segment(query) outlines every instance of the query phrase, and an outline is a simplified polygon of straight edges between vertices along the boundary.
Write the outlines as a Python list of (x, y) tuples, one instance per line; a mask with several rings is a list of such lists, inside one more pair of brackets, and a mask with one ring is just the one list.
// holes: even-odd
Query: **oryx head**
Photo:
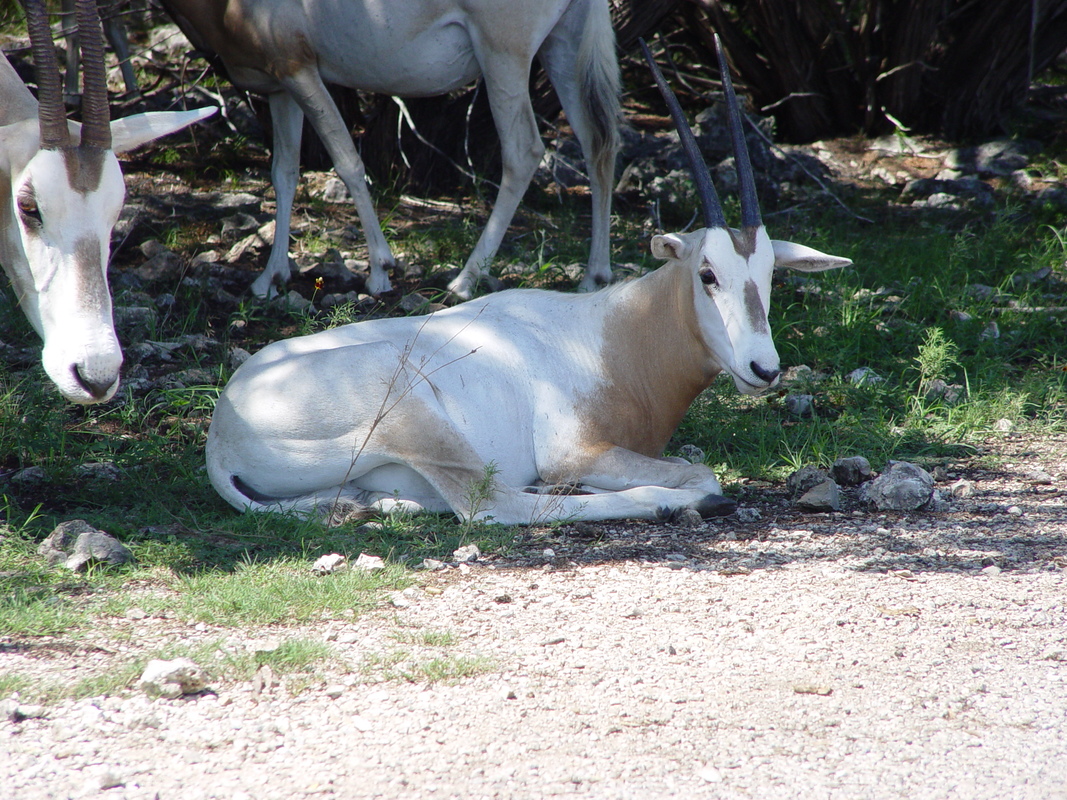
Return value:
[[(125, 189), (116, 153), (179, 129), (212, 113), (213, 109), (139, 115), (112, 123), (109, 119), (102, 35), (95, 0), (78, 0), (77, 17), (84, 63), (83, 122), (80, 126), (67, 122), (55, 50), (42, 0), (25, 3), (39, 91), (37, 119), (21, 119), (0, 128), (0, 175), (7, 185), (0, 185), (0, 261), (13, 283), (20, 305), (44, 342), (42, 361), (46, 372), (67, 399), (81, 404), (108, 400), (117, 389), (122, 356), (114, 328), (106, 274), (111, 232), (122, 208)], [(9, 102), (33, 103), (19, 96)]]
[(698, 319), (704, 338), (722, 368), (730, 373), (738, 390), (751, 395), (776, 384), (781, 366), (767, 322), (772, 271), (776, 266), (814, 272), (851, 265), (850, 259), (827, 255), (799, 244), (770, 240), (762, 221), (739, 109), (718, 35), (715, 40), (726, 101), (739, 185), (741, 212), (741, 230), (728, 227), (708, 170), (681, 109), (644, 42), (640, 41), (658, 86), (667, 103), (689, 161), (703, 210), (704, 228), (689, 233), (654, 236), (650, 247), (655, 257), (684, 264), (691, 269), (696, 286)]

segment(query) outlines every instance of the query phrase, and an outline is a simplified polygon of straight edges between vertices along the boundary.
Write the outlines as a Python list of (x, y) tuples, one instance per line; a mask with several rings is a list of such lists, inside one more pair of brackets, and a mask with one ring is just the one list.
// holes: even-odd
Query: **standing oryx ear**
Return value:
[(665, 260), (685, 260), (693, 250), (694, 244), (688, 237), (678, 234), (655, 235), (651, 241), (651, 251), (654, 257)]
[(218, 110), (213, 107), (207, 107), (189, 111), (173, 112), (151, 112), (139, 114), (110, 122), (113, 143), (112, 148), (115, 153), (124, 153), (146, 143), (175, 132), (212, 115)]
[(772, 240), (772, 245), (775, 258), (775, 268), (786, 268), (806, 272), (819, 272), (848, 266), (853, 263), (851, 259), (825, 254), (807, 246), (786, 241)]

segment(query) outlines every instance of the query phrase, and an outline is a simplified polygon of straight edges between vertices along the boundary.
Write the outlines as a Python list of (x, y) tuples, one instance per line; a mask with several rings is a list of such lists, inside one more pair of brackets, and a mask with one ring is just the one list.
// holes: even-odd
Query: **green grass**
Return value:
[[(123, 617), (133, 607), (167, 619), (242, 630), (356, 617), (414, 580), (409, 569), (427, 557), (442, 558), (471, 540), (492, 553), (511, 547), (516, 532), (487, 524), (458, 524), (451, 516), (389, 517), (369, 526), (352, 523), (335, 528), (284, 516), (241, 516), (216, 496), (204, 473), (203, 446), (212, 407), (230, 372), (222, 355), (233, 344), (253, 351), (269, 341), (357, 320), (367, 310), (351, 302), (319, 316), (244, 299), (220, 312), (211, 306), (209, 280), (174, 287), (175, 304), (150, 333), (162, 341), (202, 332), (219, 342), (216, 352), (178, 351), (172, 369), (202, 368), (215, 381), (85, 408), (64, 403), (48, 386), (39, 365), (0, 364), (0, 476), (31, 467), (41, 470), (42, 480), (19, 483), (0, 477), (0, 636), (28, 642), (44, 636), (83, 637), (99, 622)], [(891, 205), (883, 194), (844, 193), (845, 201), (875, 224), (861, 223), (824, 199), (767, 216), (769, 233), (854, 259), (854, 267), (813, 276), (776, 275), (770, 319), (783, 367), (808, 365), (816, 376), (763, 398), (742, 397), (722, 378), (694, 403), (669, 447), (697, 444), (733, 494), (744, 479), (782, 480), (803, 463), (827, 465), (841, 456), (864, 455), (879, 469), (890, 458), (932, 463), (967, 461), (1002, 418), (1024, 431), (1063, 432), (1067, 426), (1067, 361), (1063, 351), (1065, 313), (1027, 310), (1067, 305), (1063, 222), (1049, 209), (1003, 204), (991, 212), (921, 212)], [(492, 270), (517, 285), (573, 289), (564, 267), (585, 260), (588, 244), (588, 202), (531, 190)], [(485, 221), (477, 214), (404, 224), (397, 201), (387, 226), (397, 249), (430, 270), (424, 296), (433, 294), (435, 270), (463, 264)], [(137, 557), (133, 566), (74, 575), (45, 567), (35, 548), (58, 522), (79, 517), (123, 540)], [(365, 665), (378, 679), (453, 680), (493, 668), (488, 662), (436, 651), (455, 643), (444, 631), (402, 634), (398, 648)], [(613, 228), (613, 260), (653, 267), (645, 208), (618, 203)], [(390, 566), (380, 573), (313, 576), (308, 568), (315, 558), (330, 552), (380, 555)], [(37, 339), (4, 287), (0, 302), (0, 340), (17, 347), (38, 347)], [(170, 220), (154, 234), (182, 252), (203, 248), (204, 223)], [(339, 212), (308, 206), (319, 227), (302, 245), (315, 250), (352, 245), (330, 239), (327, 215)], [(786, 408), (786, 392), (813, 394), (816, 416), (795, 419)], [(233, 653), (223, 656), (209, 656), (231, 675), (247, 675), (258, 666)], [(87, 462), (109, 462), (119, 471), (117, 481), (92, 479), (78, 469)], [(935, 379), (963, 387), (958, 401), (926, 395)], [(865, 366), (886, 380), (876, 385), (855, 386), (846, 375)], [(20, 676), (0, 675), (0, 695), (24, 685)], [(488, 471), (483, 486), (471, 487), (475, 506), (494, 478)], [(233, 176), (244, 171), (222, 162), (207, 168)], [(65, 692), (111, 691), (93, 681)], [(1033, 282), (1027, 277), (1048, 266), (1053, 278)], [(111, 677), (117, 687), (130, 685), (125, 673)], [(736, 214), (736, 203), (726, 198), (727, 214)], [(996, 322), (999, 337), (983, 335)]]

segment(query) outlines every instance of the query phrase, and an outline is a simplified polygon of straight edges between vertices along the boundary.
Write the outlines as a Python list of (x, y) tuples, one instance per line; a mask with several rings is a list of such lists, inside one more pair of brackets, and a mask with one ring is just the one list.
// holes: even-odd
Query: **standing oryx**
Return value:
[(619, 108), (619, 78), (608, 0), (290, 0), (161, 0), (164, 6), (197, 48), (218, 53), (236, 85), (269, 95), (274, 137), (272, 175), (277, 201), (275, 238), (267, 266), (251, 287), (261, 297), (289, 277), (288, 250), (291, 211), (299, 173), (298, 159), (303, 115), (313, 124), (355, 202), (368, 247), (371, 272), (367, 289), (374, 295), (391, 289), (387, 270), (395, 263), (378, 221), (365, 179), (365, 170), (346, 126), (323, 82), (379, 93), (408, 97), (439, 95), (463, 86), (482, 75), (501, 145), (503, 174), (497, 199), (486, 227), (460, 275), (449, 286), (458, 297), (469, 298), (485, 265), (492, 259), (544, 153), (529, 93), (532, 60), (537, 57), (548, 75), (582, 147), (589, 170), (593, 208), (591, 252), (583, 288), (592, 289), (611, 281), (609, 227)]
[(44, 341), (43, 362), (45, 370), (66, 398), (79, 404), (107, 401), (117, 389), (122, 356), (114, 329), (106, 274), (111, 232), (123, 205), (125, 187), (116, 154), (180, 129), (213, 113), (215, 109), (141, 114), (111, 122), (109, 118), (102, 39), (94, 0), (78, 0), (77, 9), (84, 63), (83, 124), (67, 121), (57, 60), (43, 0), (33, 0), (25, 4), (40, 97), (38, 104), (4, 56), (0, 58), (0, 262), (12, 283), (21, 307)]
[[(742, 228), (729, 228), (692, 134), (671, 95), (672, 111), (688, 153), (704, 209), (705, 229), (652, 237), (652, 253), (667, 263), (640, 279), (584, 295), (518, 289), (484, 297), (425, 317), (377, 319), (268, 345), (239, 368), (217, 403), (207, 442), (207, 473), (218, 492), (238, 509), (316, 512), (341, 504), (454, 512), (460, 516), (514, 523), (570, 519), (655, 518), (686, 506), (710, 515), (733, 509), (708, 466), (661, 458), (663, 449), (694, 398), (724, 369), (742, 393), (756, 394), (777, 382), (780, 367), (766, 315), (774, 266), (819, 272), (852, 263), (797, 244), (770, 240), (762, 223), (736, 101), (720, 51), (740, 186)], [(581, 487), (585, 495), (536, 494), (522, 490), (540, 481)]]

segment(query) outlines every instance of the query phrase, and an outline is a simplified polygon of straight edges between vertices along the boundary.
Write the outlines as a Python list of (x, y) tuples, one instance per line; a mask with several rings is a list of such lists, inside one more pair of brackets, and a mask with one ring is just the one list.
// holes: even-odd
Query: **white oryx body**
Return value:
[(27, 4), (42, 100), (40, 107), (4, 56), (0, 56), (0, 263), (11, 281), (21, 307), (44, 342), (42, 360), (46, 372), (65, 397), (76, 403), (93, 403), (109, 399), (117, 389), (122, 355), (114, 329), (106, 274), (112, 229), (121, 210), (126, 190), (116, 154), (175, 131), (209, 115), (214, 109), (144, 114), (108, 122), (99, 28), (94, 2), (81, 9), (83, 31), (95, 26), (96, 47), (83, 32), (83, 47), (86, 52), (86, 106), (84, 126), (66, 121), (54, 51), (41, 3)]
[[(709, 515), (733, 510), (708, 466), (661, 458), (664, 447), (693, 400), (724, 370), (742, 393), (756, 394), (777, 382), (780, 367), (766, 315), (774, 266), (817, 272), (852, 263), (790, 242), (771, 242), (760, 219), (753, 178), (732, 87), (720, 53), (741, 191), (742, 229), (729, 229), (692, 135), (653, 62), (654, 73), (671, 106), (704, 205), (706, 226), (694, 232), (653, 237), (652, 253), (667, 263), (640, 279), (587, 294), (572, 295), (534, 290), (506, 290), (429, 316), (368, 321), (269, 345), (240, 366), (218, 401), (207, 440), (207, 473), (218, 492), (238, 509), (320, 512), (347, 505), (444, 511), (511, 524), (574, 519), (657, 518), (687, 506)], [(579, 486), (584, 495), (540, 494), (523, 490), (537, 483)]]
[[(233, 377), (216, 406), (207, 444), (208, 477), (223, 497), (238, 509), (320, 511), (339, 501), (388, 509), (397, 506), (489, 518), (507, 524), (564, 519), (653, 518), (685, 506), (708, 512), (723, 505), (720, 486), (709, 467), (667, 461), (658, 457), (694, 398), (724, 369), (743, 393), (761, 392), (778, 378), (778, 357), (768, 330), (766, 310), (775, 255), (782, 265), (814, 270), (836, 267), (849, 262), (789, 243), (771, 243), (762, 229), (749, 258), (737, 254), (729, 230), (700, 230), (689, 234), (654, 237), (653, 252), (668, 263), (643, 278), (586, 295), (512, 289), (424, 317), (373, 320), (269, 345), (246, 362)], [(521, 490), (538, 482), (579, 485), (593, 494), (569, 496), (532, 494)], [(472, 492), (491, 463), (497, 472), (490, 496), (480, 503)], [(710, 261), (718, 276), (719, 288), (709, 291), (700, 275)]]
[(390, 289), (387, 269), (395, 263), (380, 226), (366, 183), (364, 167), (342, 118), (327, 91), (324, 81), (362, 90), (405, 97), (432, 96), (458, 89), (482, 75), (502, 148), (503, 173), (498, 196), (488, 223), (461, 273), (450, 287), (457, 296), (469, 298), (484, 267), (493, 257), (544, 153), (528, 89), (533, 58), (537, 57), (545, 69), (584, 151), (589, 168), (593, 206), (591, 253), (583, 288), (595, 288), (610, 281), (609, 218), (619, 110), (618, 68), (607, 0), (407, 0), (398, 3), (367, 0), (162, 0), (165, 7), (197, 48), (217, 52), (237, 86), (269, 95), (274, 137), (272, 174), (277, 200), (275, 239), (266, 268), (251, 287), (261, 297), (289, 277), (288, 246), (291, 210), (296, 187), (302, 118), (306, 114), (320, 136), (355, 203), (367, 241), (371, 271), (368, 290), (375, 295)]

